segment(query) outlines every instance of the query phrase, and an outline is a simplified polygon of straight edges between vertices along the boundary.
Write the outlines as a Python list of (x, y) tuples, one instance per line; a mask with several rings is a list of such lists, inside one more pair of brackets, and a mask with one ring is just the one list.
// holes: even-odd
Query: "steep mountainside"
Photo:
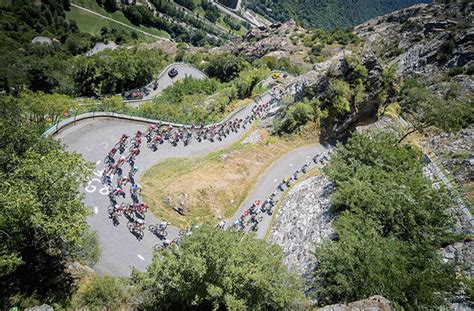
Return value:
[(303, 22), (304, 26), (311, 27), (332, 28), (353, 26), (364, 22), (372, 18), (419, 3), (431, 3), (431, 0), (356, 0), (352, 1), (340, 0), (278, 0), (274, 1), (266, 0), (247, 0), (247, 7), (266, 17), (276, 21), (283, 22), (291, 18)]

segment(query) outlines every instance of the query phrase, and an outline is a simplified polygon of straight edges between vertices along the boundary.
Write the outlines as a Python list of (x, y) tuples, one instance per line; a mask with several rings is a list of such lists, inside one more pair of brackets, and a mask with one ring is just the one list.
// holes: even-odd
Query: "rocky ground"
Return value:
[(442, 133), (433, 134), (429, 136), (425, 143), (425, 147), (433, 152), (437, 158), (441, 161), (443, 166), (447, 168), (454, 176), (459, 183), (470, 183), (474, 182), (474, 125), (471, 126), (456, 134)]
[(390, 311), (395, 309), (391, 304), (389, 300), (381, 296), (375, 295), (363, 300), (358, 301), (347, 304), (339, 304), (326, 306), (317, 310), (324, 311), (383, 311)]
[(325, 177), (319, 176), (315, 176), (307, 179), (294, 186), (281, 203), (269, 236), (267, 240), (282, 246), (285, 256), (285, 262), (291, 270), (299, 273), (309, 281), (315, 259), (313, 252), (315, 243), (321, 243), (323, 239), (330, 238), (333, 233), (331, 226), (334, 216), (330, 211), (330, 206), (329, 199), (333, 186)]
[(282, 57), (289, 57), (296, 63), (302, 67), (306, 67), (311, 66), (303, 59), (307, 56), (309, 49), (302, 44), (294, 44), (290, 37), (299, 36), (304, 36), (307, 32), (305, 29), (297, 25), (295, 21), (291, 20), (285, 23), (273, 25), (267, 28), (262, 30), (254, 28), (250, 31), (242, 38), (235, 41), (228, 45), (211, 49), (210, 53), (230, 52), (235, 53), (244, 53), (252, 59), (258, 59), (265, 56)]
[(470, 1), (458, 1), (457, 3), (443, 4), (436, 0), (434, 4), (424, 4), (416, 5), (406, 9), (373, 19), (355, 28), (355, 33), (367, 42), (367, 46), (381, 56), (397, 64), (399, 72), (403, 74), (420, 73), (427, 73), (432, 74), (438, 72), (441, 67), (448, 68), (464, 66), (473, 60), (474, 54), (472, 47), (472, 42), (474, 38), (474, 25), (472, 21), (474, 9), (474, 3)]

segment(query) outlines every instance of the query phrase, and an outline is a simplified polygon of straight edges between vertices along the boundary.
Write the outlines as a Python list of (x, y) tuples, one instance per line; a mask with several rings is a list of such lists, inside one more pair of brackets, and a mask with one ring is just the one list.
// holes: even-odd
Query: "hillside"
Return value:
[(282, 22), (292, 19), (300, 21), (307, 27), (329, 28), (354, 26), (377, 16), (383, 15), (418, 3), (429, 3), (433, 1), (429, 0), (356, 0), (352, 1), (338, 0), (279, 0), (275, 1), (263, 0), (248, 0), (246, 4), (248, 8), (272, 20)]
[[(412, 0), (250, 0), (244, 2), (233, 0), (13, 0), (0, 2), (0, 188), (0, 310), (401, 310), (474, 310), (474, 5), (473, 0), (435, 0), (430, 4)], [(248, 22), (249, 1), (282, 22)], [(232, 12), (215, 1), (237, 6)]]

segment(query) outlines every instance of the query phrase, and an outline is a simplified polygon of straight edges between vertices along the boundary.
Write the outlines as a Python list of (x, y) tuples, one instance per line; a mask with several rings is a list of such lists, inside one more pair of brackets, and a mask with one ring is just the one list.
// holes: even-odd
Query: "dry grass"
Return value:
[[(259, 176), (274, 162), (286, 153), (300, 146), (317, 142), (314, 133), (314, 126), (306, 128), (305, 133), (289, 138), (282, 138), (271, 136), (264, 130), (259, 130), (262, 138), (258, 144), (244, 144), (238, 142), (231, 146), (204, 156), (182, 159), (169, 159), (151, 168), (142, 178), (140, 183), (144, 186), (142, 194), (145, 202), (149, 204), (154, 215), (175, 225), (182, 228), (188, 226), (194, 222), (207, 222), (216, 223), (217, 216), (230, 217), (235, 213), (247, 195), (253, 188)], [(185, 216), (179, 214), (175, 209), (183, 205), (187, 207), (187, 211)]]

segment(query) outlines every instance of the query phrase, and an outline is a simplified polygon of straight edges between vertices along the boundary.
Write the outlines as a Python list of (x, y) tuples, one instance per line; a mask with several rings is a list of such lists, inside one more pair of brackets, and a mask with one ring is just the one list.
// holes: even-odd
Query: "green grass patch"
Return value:
[[(71, 5), (71, 10), (65, 14), (68, 20), (76, 20), (79, 27), (80, 31), (90, 33), (96, 35), (100, 34), (101, 27), (116, 28), (120, 30), (125, 30), (129, 32), (133, 30), (120, 24), (93, 14), (75, 7)], [(148, 33), (152, 35), (169, 38), (169, 34), (165, 31), (154, 28), (133, 25), (123, 14), (121, 11), (117, 10), (116, 12), (112, 13), (107, 12), (94, 1), (79, 0), (75, 0), (72, 3), (80, 6), (123, 23), (134, 28)], [(140, 32), (136, 32), (140, 38), (150, 42), (155, 42), (157, 39), (151, 36), (148, 36)]]

